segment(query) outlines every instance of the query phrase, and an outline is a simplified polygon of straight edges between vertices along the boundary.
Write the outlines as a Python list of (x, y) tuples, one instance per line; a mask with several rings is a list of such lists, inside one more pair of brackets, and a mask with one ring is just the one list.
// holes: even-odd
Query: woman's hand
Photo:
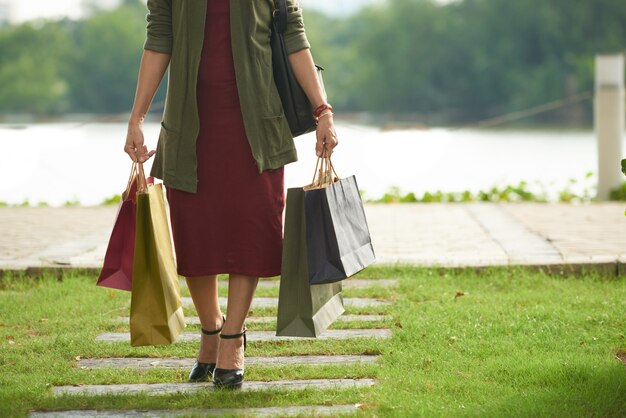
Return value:
[(156, 149), (149, 152), (147, 148), (144, 144), (144, 137), (141, 122), (130, 121), (128, 127), (126, 142), (123, 150), (128, 154), (133, 161), (143, 163), (156, 153)]
[(332, 154), (333, 150), (338, 144), (337, 134), (334, 127), (333, 116), (332, 112), (326, 111), (319, 116), (316, 132), (317, 141), (316, 146), (316, 155), (321, 158), (324, 147), (326, 150), (326, 154), (329, 158)]

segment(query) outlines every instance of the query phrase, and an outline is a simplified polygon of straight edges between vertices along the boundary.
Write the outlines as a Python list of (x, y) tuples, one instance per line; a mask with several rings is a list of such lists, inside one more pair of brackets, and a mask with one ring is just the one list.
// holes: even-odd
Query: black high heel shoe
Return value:
[[(189, 382), (196, 382), (205, 380), (210, 376), (208, 375), (213, 375), (215, 369), (216, 363), (204, 363), (200, 362), (196, 359), (189, 376)], [(221, 332), (224, 326), (225, 322), (225, 316), (221, 315), (223, 320), (222, 325), (219, 329), (208, 331), (202, 328), (201, 329), (202, 333), (209, 335), (213, 335), (217, 334)]]
[[(241, 389), (244, 378), (244, 369), (229, 369), (215, 368), (213, 374), (212, 382), (217, 388)], [(243, 336), (244, 340), (244, 354), (246, 347), (246, 333), (247, 329), (244, 325), (244, 329), (241, 333), (228, 335), (224, 334), (220, 334), (220, 338), (227, 339), (234, 339)]]

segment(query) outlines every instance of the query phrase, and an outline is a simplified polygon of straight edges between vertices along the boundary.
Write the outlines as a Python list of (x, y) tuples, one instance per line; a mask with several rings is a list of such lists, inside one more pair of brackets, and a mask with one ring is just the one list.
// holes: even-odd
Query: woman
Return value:
[[(284, 207), (284, 165), (297, 160), (295, 146), (272, 75), (270, 39), (270, 27), (274, 6), (271, 0), (148, 0), (147, 29), (134, 104), (130, 117), (124, 151), (135, 161), (144, 162), (155, 155), (150, 175), (163, 180), (168, 200), (178, 273), (185, 278), (201, 323), (201, 341), (198, 355), (189, 376), (189, 382), (210, 379), (218, 387), (241, 388), (244, 374), (244, 353), (246, 341), (244, 320), (248, 313), (259, 277), (279, 276), (282, 250), (282, 214)], [(329, 155), (338, 142), (333, 122), (332, 109), (318, 80), (305, 31), (301, 10), (296, 0), (287, 0), (287, 29), (284, 34), (285, 44), (295, 76), (316, 110), (316, 154), (320, 156), (324, 147)], [(144, 144), (142, 121), (169, 64), (167, 97), (156, 150), (149, 151)], [(218, 300), (217, 274), (229, 274), (228, 297), (228, 317), (223, 317)]]

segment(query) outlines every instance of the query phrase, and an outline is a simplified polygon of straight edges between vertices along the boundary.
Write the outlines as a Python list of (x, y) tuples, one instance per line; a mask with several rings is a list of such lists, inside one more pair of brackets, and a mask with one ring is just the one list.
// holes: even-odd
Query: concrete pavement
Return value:
[[(418, 265), (455, 267), (517, 264), (539, 266), (586, 266), (620, 274), (622, 262), (626, 262), (626, 218), (623, 213), (626, 203), (609, 202), (586, 204), (542, 203), (490, 203), (366, 204), (366, 212), (378, 263), (409, 263)], [(95, 207), (0, 207), (0, 271), (25, 270), (32, 273), (44, 268), (72, 269), (81, 268), (100, 270), (117, 210), (117, 206)]]

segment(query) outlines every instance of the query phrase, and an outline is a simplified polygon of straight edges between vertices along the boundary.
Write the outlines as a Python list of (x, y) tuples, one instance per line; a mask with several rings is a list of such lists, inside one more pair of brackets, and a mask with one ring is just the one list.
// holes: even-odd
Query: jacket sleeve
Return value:
[(172, 21), (171, 0), (147, 0), (147, 4), (148, 12), (146, 16), (147, 25), (146, 28), (146, 37), (143, 48), (163, 53), (171, 54), (173, 42)]
[(306, 48), (311, 48), (305, 32), (305, 28), (302, 15), (302, 10), (299, 5), (298, 0), (287, 0), (287, 27), (285, 33), (284, 33), (285, 47), (288, 54)]

